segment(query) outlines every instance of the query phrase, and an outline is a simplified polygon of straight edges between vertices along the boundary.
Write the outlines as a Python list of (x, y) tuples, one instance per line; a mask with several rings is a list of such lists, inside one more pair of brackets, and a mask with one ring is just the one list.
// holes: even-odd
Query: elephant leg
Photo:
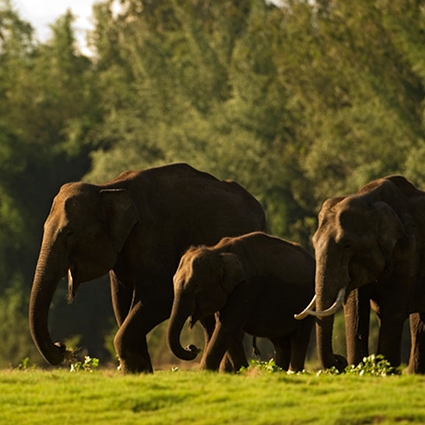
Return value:
[[(240, 338), (235, 338), (231, 343), (229, 348), (226, 352), (220, 364), (219, 369), (222, 372), (234, 372), (238, 371), (242, 367), (248, 367), (248, 362), (246, 357), (245, 350), (243, 344), (243, 338), (244, 334), (241, 330), (240, 334)], [(214, 316), (209, 316), (209, 317), (202, 319), (201, 323), (204, 329), (205, 338), (205, 342), (204, 357), (207, 351), (206, 349), (211, 339), (216, 325), (216, 321)]]
[[(206, 356), (207, 351), (207, 347), (209, 344), (213, 335), (216, 323), (215, 316), (209, 316), (201, 320), (201, 323), (204, 329), (205, 343), (203, 358)], [(220, 371), (231, 372), (234, 370), (233, 362), (231, 360), (227, 352), (226, 353), (220, 365)], [(201, 364), (205, 361), (201, 360)]]
[(299, 327), (296, 332), (292, 333), (290, 337), (290, 359), (289, 370), (297, 372), (304, 370), (305, 361), (311, 336), (315, 321), (313, 317), (311, 316), (302, 321)]
[(384, 356), (390, 363), (394, 367), (398, 367), (401, 363), (401, 342), (405, 320), (409, 317), (408, 309), (410, 292), (405, 288), (413, 288), (416, 280), (412, 277), (407, 277), (398, 273), (394, 272), (386, 284), (386, 291), (381, 291), (378, 300), (374, 300), (374, 309), (380, 318), (380, 326), (378, 346), (378, 353)]
[(112, 270), (109, 274), (110, 276), (111, 294), (113, 309), (117, 324), (121, 326), (123, 323), (130, 310), (133, 299), (134, 293), (134, 289), (133, 285), (127, 285), (123, 282), (119, 281), (117, 277)]
[(369, 337), (370, 317), (370, 308), (371, 288), (367, 286), (351, 291), (344, 307), (345, 324), (346, 332), (346, 338), (347, 358), (348, 364), (352, 364), (356, 365), (360, 363), (364, 357), (367, 357), (369, 353), (369, 346), (368, 341)]
[(235, 372), (239, 371), (243, 367), (248, 367), (248, 362), (246, 356), (245, 349), (243, 343), (244, 333), (240, 330), (239, 336), (235, 335), (228, 350), (227, 351), (220, 365), (220, 372)]
[(215, 327), (214, 332), (210, 341), (205, 349), (204, 355), (201, 361), (200, 365), (201, 369), (212, 370), (219, 370), (220, 365), (226, 352), (230, 347), (232, 343), (232, 339), (240, 333), (234, 331), (235, 330), (222, 325), (222, 323), (218, 322)]
[(140, 300), (136, 305), (132, 307), (124, 322), (119, 329), (114, 340), (114, 345), (120, 361), (120, 368), (123, 373), (128, 373), (153, 372), (153, 369), (147, 346), (146, 335), (149, 330), (141, 328), (145, 326), (143, 322), (143, 308)]
[(415, 313), (410, 315), (409, 319), (410, 321), (411, 343), (411, 349), (408, 369), (409, 373), (425, 374), (425, 313)]
[(391, 318), (387, 316), (381, 315), (381, 324), (379, 334), (378, 350), (377, 352), (385, 357), (393, 367), (398, 367), (401, 362), (401, 341), (402, 337), (404, 320), (394, 317)]
[[(205, 343), (204, 344), (203, 358), (205, 357), (207, 350), (207, 348), (210, 342), (214, 332), (215, 326), (216, 321), (214, 316), (213, 315), (204, 318), (200, 320), (201, 325), (203, 326), (204, 332)], [(202, 364), (202, 359), (201, 362)]]
[[(205, 357), (207, 352), (207, 348), (212, 338), (216, 324), (216, 320), (214, 316), (209, 316), (201, 320), (201, 323), (204, 329), (205, 343), (203, 358)], [(220, 364), (220, 371), (229, 372), (234, 371), (234, 366), (232, 361), (227, 351)], [(201, 365), (206, 361), (201, 360)]]
[(147, 345), (146, 336), (155, 326), (167, 319), (170, 315), (172, 300), (172, 294), (159, 294), (159, 290), (155, 295), (151, 293), (149, 297), (145, 297), (142, 302), (137, 295), (137, 290), (135, 296), (139, 300), (135, 302), (117, 333), (114, 340), (114, 344), (121, 364), (121, 369), (123, 373), (137, 373), (144, 372), (148, 373), (153, 372), (153, 369)]
[(276, 365), (280, 367), (284, 370), (288, 370), (290, 365), (291, 353), (291, 345), (289, 337), (284, 337), (280, 338), (274, 338), (269, 340), (274, 344), (275, 352), (275, 361)]

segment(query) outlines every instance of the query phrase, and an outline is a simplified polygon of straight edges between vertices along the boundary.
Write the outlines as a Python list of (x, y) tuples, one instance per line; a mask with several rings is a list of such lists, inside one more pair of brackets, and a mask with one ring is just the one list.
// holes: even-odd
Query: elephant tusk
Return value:
[(294, 314), (294, 318), (298, 320), (301, 320), (310, 315), (314, 312), (316, 300), (316, 296), (315, 294), (313, 298), (311, 301), (308, 305), (302, 312), (298, 314)]
[(76, 293), (74, 283), (74, 278), (70, 267), (68, 270), (68, 302), (71, 303), (73, 302)]
[(316, 317), (327, 317), (332, 315), (336, 313), (341, 307), (345, 297), (346, 289), (344, 286), (338, 293), (337, 298), (333, 305), (327, 309), (322, 311), (309, 311), (308, 314), (309, 314)]

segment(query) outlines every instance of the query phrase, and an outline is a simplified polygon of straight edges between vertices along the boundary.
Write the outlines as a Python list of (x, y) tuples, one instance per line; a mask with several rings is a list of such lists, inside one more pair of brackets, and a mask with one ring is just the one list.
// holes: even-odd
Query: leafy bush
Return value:
[(81, 372), (79, 371), (91, 372), (99, 366), (99, 359), (95, 358), (91, 358), (90, 356), (85, 356), (84, 361), (78, 361), (70, 364), (70, 372)]
[[(245, 368), (241, 368), (239, 372), (241, 374), (271, 374), (279, 372), (286, 372), (280, 367), (276, 364), (273, 358), (268, 361), (264, 361), (253, 359), (250, 361), (249, 366)], [(287, 372), (290, 373), (292, 372)]]
[(35, 370), (37, 367), (37, 365), (31, 362), (30, 358), (28, 357), (26, 357), (22, 359), (18, 366), (18, 369), (23, 371), (26, 370)]
[(78, 356), (80, 349), (78, 348), (74, 349), (72, 348), (68, 348), (65, 353), (64, 363), (68, 364), (70, 367), (70, 372), (75, 372), (86, 371), (91, 372), (99, 366), (99, 359), (94, 357), (93, 358), (88, 355), (84, 355), (84, 359), (79, 361), (79, 356), (81, 359), (81, 352)]
[[(341, 372), (335, 367), (328, 369), (318, 371), (317, 375), (334, 375), (347, 374), (363, 376), (385, 376), (397, 374), (401, 374), (400, 369), (392, 367), (390, 363), (381, 355), (371, 355), (365, 358), (357, 365), (349, 365)], [(285, 371), (275, 363), (274, 359), (267, 361), (260, 361), (255, 359), (250, 361), (250, 363), (248, 367), (240, 369), (239, 373), (244, 374), (271, 374), (281, 372), (285, 372), (289, 374), (295, 373), (290, 371)], [(296, 374), (308, 374), (309, 372), (305, 371), (299, 372)]]
[(348, 365), (343, 372), (339, 372), (335, 367), (322, 371), (324, 370), (319, 371), (318, 375), (322, 374), (333, 375), (345, 374), (376, 376), (386, 376), (390, 375), (399, 374), (400, 370), (391, 366), (389, 362), (381, 355), (371, 355), (365, 358), (357, 365)]

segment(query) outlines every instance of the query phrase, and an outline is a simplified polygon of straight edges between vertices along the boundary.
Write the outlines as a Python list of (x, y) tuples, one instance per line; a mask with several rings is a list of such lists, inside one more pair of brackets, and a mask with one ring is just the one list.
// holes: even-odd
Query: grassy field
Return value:
[(338, 376), (320, 375), (288, 375), (282, 372), (270, 374), (255, 371), (240, 375), (226, 375), (195, 371), (161, 371), (153, 375), (121, 376), (117, 371), (100, 371), (71, 373), (67, 370), (44, 371), (32, 370), (0, 371), (0, 424), (16, 425), (27, 424), (70, 424), (74, 425), (89, 424), (138, 424), (186, 424), (195, 425), (226, 424), (256, 424), (260, 425), (291, 424), (355, 425), (366, 424), (425, 424), (425, 377), (404, 375), (383, 377), (342, 375)]

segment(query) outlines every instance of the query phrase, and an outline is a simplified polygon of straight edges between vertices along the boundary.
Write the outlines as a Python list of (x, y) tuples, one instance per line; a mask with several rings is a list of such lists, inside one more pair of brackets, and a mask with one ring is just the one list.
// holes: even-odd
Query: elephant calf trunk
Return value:
[(195, 359), (198, 354), (201, 350), (191, 343), (187, 348), (183, 348), (180, 342), (180, 333), (176, 333), (174, 330), (169, 328), (168, 335), (168, 344), (171, 350), (175, 356), (183, 360), (187, 361), (191, 361)]
[(183, 348), (180, 341), (181, 332), (186, 321), (189, 317), (192, 310), (187, 302), (184, 302), (181, 296), (176, 296), (167, 331), (167, 338), (169, 346), (174, 355), (183, 360), (188, 361), (193, 361), (201, 350), (194, 345), (190, 345), (186, 348)]

